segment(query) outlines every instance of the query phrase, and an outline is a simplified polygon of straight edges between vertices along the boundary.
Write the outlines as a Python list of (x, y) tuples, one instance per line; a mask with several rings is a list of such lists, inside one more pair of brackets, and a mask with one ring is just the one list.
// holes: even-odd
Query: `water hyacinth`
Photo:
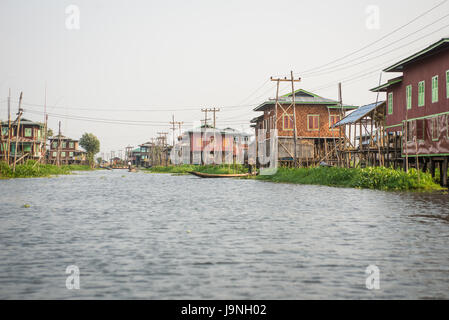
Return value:
[(390, 168), (380, 167), (371, 167), (359, 169), (354, 169), (331, 167), (314, 167), (312, 168), (279, 168), (276, 174), (271, 176), (258, 176), (257, 179), (267, 181), (288, 183), (318, 185), (371, 189), (391, 191), (410, 190), (417, 190), (430, 191), (443, 189), (433, 179), (429, 173), (418, 172), (417, 170), (411, 169), (407, 172)]
[(79, 171), (90, 170), (90, 166), (78, 165), (64, 165), (58, 166), (50, 164), (36, 164), (36, 161), (32, 160), (28, 160), (25, 164), (20, 164), (16, 165), (16, 169), (14, 173), (13, 170), (6, 162), (0, 162), (0, 178), (23, 178), (42, 177), (46, 177), (54, 175), (69, 174), (73, 171)]

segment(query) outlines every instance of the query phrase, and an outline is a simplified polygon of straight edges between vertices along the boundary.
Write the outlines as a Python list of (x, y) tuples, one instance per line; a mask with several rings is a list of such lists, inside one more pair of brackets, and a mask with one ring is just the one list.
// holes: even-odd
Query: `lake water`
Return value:
[[(249, 180), (219, 179), (203, 179), (191, 176), (134, 173), (118, 170), (89, 172), (51, 178), (0, 180), (0, 299), (71, 299), (76, 298), (129, 299), (382, 299), (449, 298), (449, 195), (406, 193), (389, 193), (377, 191), (279, 184)], [(380, 269), (380, 290), (367, 290), (365, 268), (374, 264)], [(80, 269), (80, 290), (66, 289), (66, 267), (74, 264)]]

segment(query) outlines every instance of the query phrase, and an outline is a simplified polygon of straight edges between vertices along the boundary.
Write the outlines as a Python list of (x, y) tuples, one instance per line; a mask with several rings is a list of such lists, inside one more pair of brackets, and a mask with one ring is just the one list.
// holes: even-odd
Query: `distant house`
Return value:
[[(239, 157), (243, 162), (247, 162), (249, 140), (250, 134), (239, 131), (229, 127), (222, 129), (207, 127), (203, 126), (186, 131), (183, 133), (180, 144), (178, 144), (180, 155), (185, 163), (196, 164), (203, 164), (205, 158), (208, 163), (233, 163)], [(207, 151), (207, 155), (203, 154)]]
[[(39, 160), (40, 158), (45, 156), (45, 149), (44, 126), (42, 123), (36, 122), (23, 118), (20, 121), (20, 125), (16, 122), (11, 122), (10, 142), (8, 148), (8, 122), (6, 121), (1, 122), (0, 156), (1, 159), (7, 158), (9, 152), (10, 164), (16, 156), (16, 160), (25, 161), (29, 159)], [(17, 132), (18, 126), (19, 128), (19, 132)]]
[(71, 139), (62, 135), (57, 135), (49, 138), (50, 146), (48, 153), (48, 162), (56, 164), (84, 164), (87, 162), (86, 157), (86, 152), (79, 149), (79, 144), (78, 140)]
[(385, 92), (387, 100), (386, 127), (389, 132), (401, 132), (407, 139), (403, 145), (402, 154), (404, 158), (407, 153), (410, 157), (417, 154), (423, 157), (429, 157), (439, 155), (449, 155), (449, 134), (448, 130), (449, 112), (449, 38), (444, 38), (428, 47), (398, 62), (383, 71), (388, 72), (402, 72), (401, 76), (392, 79), (378, 87), (370, 90), (374, 92)]
[[(337, 123), (346, 112), (358, 108), (354, 106), (339, 106), (339, 102), (334, 100), (328, 99), (302, 89), (294, 91), (295, 103), (295, 110), (293, 110), (293, 94), (289, 93), (279, 98), (277, 108), (275, 99), (269, 99), (254, 109), (257, 112), (264, 112), (261, 115), (251, 120), (252, 126), (255, 130), (256, 138), (259, 144), (266, 143), (268, 151), (272, 132), (277, 128), (278, 140), (278, 157), (281, 162), (291, 162), (294, 158), (294, 123), (296, 122), (297, 152), (297, 159), (301, 162), (318, 161), (320, 156), (324, 156), (331, 150), (331, 146), (338, 142), (340, 138), (340, 130), (330, 128), (333, 124)], [(293, 116), (294, 112), (296, 115), (296, 121)], [(277, 111), (277, 120), (275, 119)]]
[(147, 142), (140, 145), (136, 148), (131, 151), (131, 155), (130, 160), (134, 166), (137, 166), (148, 167), (151, 165), (150, 161), (154, 145), (155, 144), (151, 142)]

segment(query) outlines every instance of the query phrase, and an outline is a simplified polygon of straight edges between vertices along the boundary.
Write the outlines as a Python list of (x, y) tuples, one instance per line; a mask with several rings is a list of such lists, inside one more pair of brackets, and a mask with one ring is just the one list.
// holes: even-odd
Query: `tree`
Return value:
[(100, 165), (101, 166), (103, 159), (100, 157), (99, 156), (96, 160), (99, 166)]
[(48, 128), (47, 131), (47, 137), (52, 137), (53, 136), (53, 132), (51, 128)]
[(79, 141), (79, 145), (85, 149), (87, 153), (87, 158), (89, 162), (89, 164), (92, 168), (94, 165), (94, 157), (100, 150), (100, 142), (96, 136), (91, 133), (84, 133), (80, 140)]

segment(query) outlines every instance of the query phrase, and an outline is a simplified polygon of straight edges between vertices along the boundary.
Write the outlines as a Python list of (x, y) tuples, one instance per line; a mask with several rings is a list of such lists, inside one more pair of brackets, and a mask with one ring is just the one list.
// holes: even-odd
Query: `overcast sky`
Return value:
[[(321, 72), (305, 72), (345, 56), (379, 39), (438, 4), (443, 0), (416, 1), (366, 0), (327, 1), (271, 0), (173, 1), (129, 0), (125, 1), (101, 0), (76, 1), (50, 0), (0, 0), (0, 119), (6, 119), (8, 88), (12, 90), (12, 106), (15, 113), (20, 92), (24, 92), (24, 118), (42, 121), (45, 87), (51, 128), (56, 132), (60, 119), (64, 135), (77, 139), (85, 132), (92, 132), (100, 138), (102, 152), (116, 151), (148, 141), (159, 132), (170, 132), (168, 123), (174, 112), (176, 121), (184, 121), (189, 128), (202, 118), (201, 107), (216, 107), (222, 109), (217, 115), (217, 127), (248, 128), (249, 119), (257, 115), (252, 109), (267, 98), (275, 96), (274, 84), (268, 81), (270, 76), (288, 76), (292, 70), (304, 80), (297, 86), (329, 98), (337, 99), (337, 83), (343, 80), (343, 99), (346, 104), (363, 105), (376, 101), (376, 95), (368, 90), (377, 85), (382, 69), (449, 34), (449, 17), (427, 26), (449, 12), (449, 2), (388, 37), (354, 55), (334, 63)], [(98, 119), (132, 121), (133, 125), (98, 122)], [(376, 28), (375, 9), (366, 10), (371, 4), (379, 8), (379, 24)], [(76, 13), (70, 5), (79, 7), (79, 29), (76, 29)], [(383, 74), (383, 82), (396, 74)], [(283, 94), (291, 88), (284, 86)]]

